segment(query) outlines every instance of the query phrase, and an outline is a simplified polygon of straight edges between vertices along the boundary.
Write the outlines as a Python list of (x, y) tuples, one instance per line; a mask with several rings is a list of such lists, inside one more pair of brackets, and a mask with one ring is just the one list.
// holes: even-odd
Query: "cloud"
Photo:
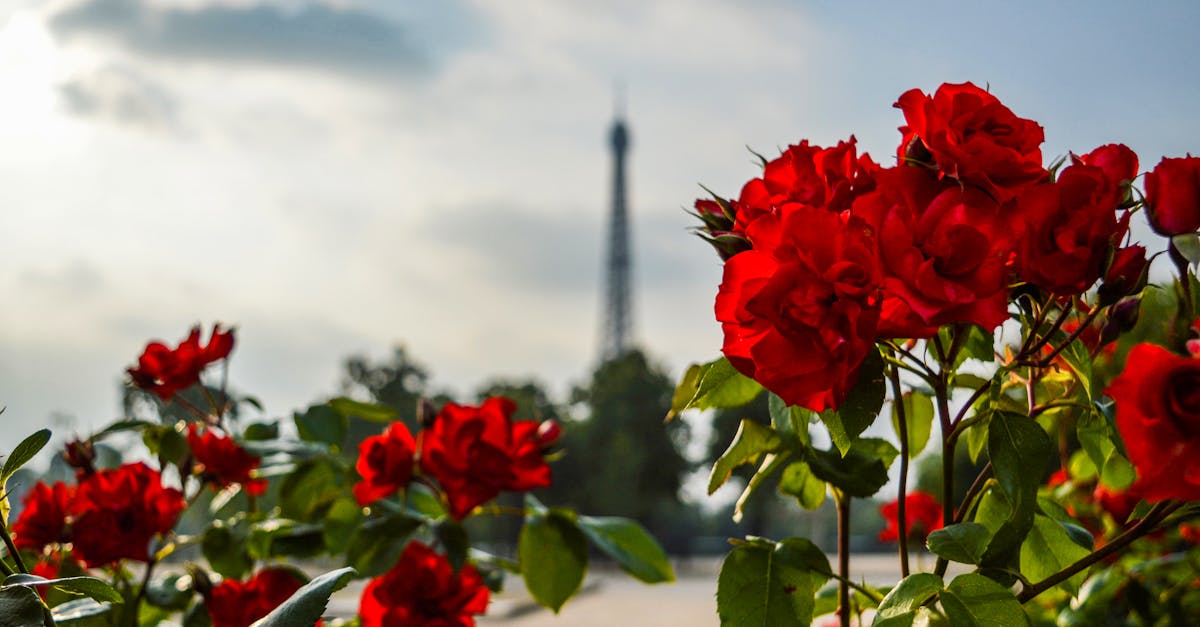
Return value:
[(178, 105), (175, 97), (165, 87), (146, 76), (127, 67), (108, 66), (89, 74), (71, 80), (60, 86), (59, 92), (68, 112), (81, 117), (91, 117), (156, 131), (174, 130), (178, 127)]
[(206, 5), (195, 8), (166, 7), (146, 0), (84, 0), (51, 17), (51, 29), (62, 38), (91, 37), (111, 40), (137, 53), (171, 59), (278, 65), (320, 69), (342, 74), (404, 77), (424, 70), (429, 63), (404, 25), (369, 11), (310, 3), (294, 10), (260, 4), (248, 6)]

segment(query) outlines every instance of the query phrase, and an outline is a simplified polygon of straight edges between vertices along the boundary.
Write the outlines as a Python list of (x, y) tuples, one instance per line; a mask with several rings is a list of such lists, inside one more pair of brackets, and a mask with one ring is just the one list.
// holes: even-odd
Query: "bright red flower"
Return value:
[[(932, 495), (924, 491), (914, 490), (906, 495), (905, 500), (909, 539), (924, 542), (928, 534), (943, 527), (943, 508)], [(897, 542), (899, 538), (899, 524), (898, 513), (899, 503), (898, 499), (880, 506), (880, 513), (887, 526), (879, 533), (879, 541), (884, 542)]]
[(1181, 538), (1186, 541), (1193, 544), (1200, 544), (1200, 523), (1181, 523), (1179, 529)]
[(210, 364), (228, 356), (234, 346), (234, 333), (232, 329), (225, 331), (217, 323), (207, 344), (200, 346), (200, 326), (193, 327), (188, 336), (176, 348), (172, 349), (157, 341), (149, 343), (139, 358), (137, 366), (127, 370), (135, 385), (156, 395), (164, 401), (169, 400), (174, 394), (199, 382), (200, 373)]
[(489, 600), (489, 592), (477, 570), (470, 564), (464, 565), (457, 575), (447, 559), (423, 544), (413, 541), (408, 544), (398, 562), (390, 571), (368, 583), (362, 594), (359, 611), (362, 627), (472, 627), (476, 624), (473, 616), (485, 613)]
[[(1018, 222), (1021, 226), (1016, 258), (1018, 273), (1025, 280), (1060, 296), (1081, 294), (1102, 277), (1114, 250), (1128, 231), (1128, 214), (1119, 221), (1116, 213), (1125, 192), (1119, 187), (1121, 179), (1110, 179), (1104, 169), (1079, 163), (1064, 169), (1056, 181), (1035, 185), (1022, 194), (1017, 203)], [(1131, 173), (1118, 173), (1113, 176), (1124, 176)]]
[(407, 426), (401, 422), (393, 422), (382, 435), (370, 436), (360, 443), (356, 470), (362, 479), (354, 486), (353, 493), (359, 504), (364, 506), (402, 490), (407, 486), (413, 475), (415, 451), (415, 442)]
[(213, 588), (205, 600), (213, 627), (248, 627), (255, 621), (264, 617), (294, 594), (304, 583), (297, 573), (289, 569), (281, 568), (267, 568), (260, 571), (244, 583), (226, 579)]
[(902, 110), (907, 124), (899, 129), (904, 136), (898, 153), (902, 163), (909, 159), (924, 161), (927, 154), (941, 174), (983, 189), (1000, 203), (1011, 199), (1022, 188), (1045, 178), (1040, 146), (1044, 140), (1043, 128), (1034, 121), (1018, 117), (994, 96), (969, 82), (962, 84), (942, 84), (931, 98), (917, 88), (902, 94), (895, 106)]
[(98, 471), (81, 481), (71, 502), (69, 513), (73, 518), (73, 554), (89, 568), (107, 565), (122, 559), (148, 561), (148, 545), (153, 536), (170, 532), (185, 506), (185, 502), (179, 490), (162, 486), (160, 473), (138, 461), (115, 469)]
[(213, 429), (206, 429), (203, 435), (199, 434), (196, 423), (191, 423), (188, 429), (187, 440), (199, 472), (205, 481), (210, 482), (215, 490), (233, 484), (241, 484), (248, 494), (261, 495), (267, 487), (267, 480), (251, 478), (251, 471), (260, 466), (260, 459), (248, 453), (230, 437), (218, 435)]
[(501, 397), (490, 397), (477, 407), (447, 403), (421, 438), (420, 466), (423, 471), (436, 479), (448, 497), (452, 517), (461, 519), (477, 506), (494, 498), (502, 491), (525, 491), (551, 486), (551, 472), (543, 457), (542, 443), (538, 436), (539, 423), (531, 421), (512, 421), (511, 416), (517, 407), (512, 400)]
[(1182, 158), (1163, 158), (1145, 178), (1145, 200), (1150, 224), (1156, 232), (1166, 237), (1200, 231), (1200, 157), (1189, 157)]
[(1008, 271), (1006, 267), (1011, 237), (996, 203), (981, 191), (940, 181), (925, 168), (902, 166), (878, 172), (876, 190), (855, 200), (852, 212), (872, 227), (885, 278), (883, 311), (877, 336), (888, 338), (913, 338), (932, 337), (940, 325), (965, 322), (993, 330), (1007, 319)]
[(1139, 162), (1137, 155), (1129, 148), (1123, 144), (1108, 144), (1097, 148), (1082, 156), (1073, 156), (1073, 162), (1100, 168), (1108, 179), (1118, 186), (1128, 185), (1137, 175)]
[(1071, 479), (1066, 468), (1061, 468), (1054, 472), (1047, 480), (1046, 486), (1052, 488), (1071, 482)]
[(856, 217), (801, 205), (782, 216), (772, 215), (759, 218), (749, 231), (756, 248), (728, 259), (714, 309), (724, 333), (723, 353), (737, 370), (759, 382), (788, 403), (819, 411), (840, 406), (857, 378), (860, 365), (873, 348), (879, 311), (882, 277), (868, 226)]
[(24, 508), (12, 528), (15, 545), (19, 548), (41, 553), (47, 545), (67, 543), (71, 540), (69, 524), (67, 519), (69, 510), (75, 491), (73, 487), (61, 482), (57, 482), (51, 486), (39, 481), (23, 499)]
[(1167, 499), (1200, 500), (1200, 359), (1176, 355), (1159, 346), (1144, 343), (1131, 348), (1123, 371), (1105, 391), (1115, 402), (1117, 427), (1124, 442), (1130, 459), (1137, 471), (1137, 480), (1130, 489), (1152, 503)]

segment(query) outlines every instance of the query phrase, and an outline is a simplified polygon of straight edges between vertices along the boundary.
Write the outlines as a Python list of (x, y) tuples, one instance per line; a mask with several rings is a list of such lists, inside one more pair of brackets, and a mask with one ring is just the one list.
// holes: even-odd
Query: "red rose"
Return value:
[(822, 207), (836, 212), (848, 209), (855, 195), (869, 190), (873, 184), (872, 173), (879, 168), (867, 155), (857, 156), (855, 137), (832, 148), (823, 148), (809, 144), (807, 140), (789, 147), (776, 159), (765, 164), (763, 177), (750, 180), (743, 188), (738, 201), (732, 206), (736, 211), (735, 232), (745, 232), (750, 224), (763, 215), (773, 214), (794, 206)]
[(1103, 169), (1079, 163), (1066, 168), (1055, 182), (1034, 186), (1021, 195), (1017, 203), (1018, 220), (1022, 226), (1016, 260), (1019, 275), (1025, 280), (1060, 296), (1081, 294), (1100, 278), (1111, 255), (1128, 230), (1128, 216), (1118, 220), (1116, 213), (1123, 196), (1118, 181), (1110, 180)]
[(1116, 424), (1137, 473), (1137, 480), (1130, 489), (1152, 503), (1167, 499), (1200, 500), (1200, 359), (1176, 355), (1159, 346), (1143, 343), (1130, 350), (1124, 370), (1105, 391), (1116, 404)]
[(1137, 176), (1139, 162), (1136, 153), (1123, 144), (1108, 144), (1097, 148), (1087, 154), (1080, 157), (1073, 155), (1073, 162), (1099, 168), (1103, 171), (1106, 178), (1118, 186), (1127, 185)]
[(193, 327), (189, 335), (174, 350), (159, 342), (149, 342), (138, 361), (138, 366), (127, 370), (135, 385), (145, 390), (153, 392), (164, 401), (170, 399), (174, 394), (199, 382), (200, 375), (206, 366), (229, 355), (234, 345), (234, 330), (223, 331), (217, 323), (207, 345), (200, 346), (200, 326)]
[(914, 154), (921, 155), (927, 150), (940, 174), (983, 189), (999, 202), (1010, 200), (1019, 189), (1045, 178), (1040, 146), (1044, 139), (1043, 128), (1034, 121), (1018, 117), (994, 96), (969, 82), (962, 84), (943, 84), (932, 97), (916, 89), (905, 92), (894, 106), (902, 110), (907, 124), (899, 129), (904, 135), (898, 154), (902, 164)]
[(39, 481), (23, 499), (24, 508), (12, 528), (14, 536), (14, 544), (19, 548), (41, 553), (46, 546), (65, 543), (71, 541), (67, 518), (69, 508), (76, 489), (62, 482), (57, 482), (51, 486)]
[(1047, 479), (1046, 486), (1052, 488), (1069, 483), (1071, 479), (1065, 467), (1056, 471)]
[(730, 202), (724, 199), (697, 199), (694, 204), (695, 214), (704, 225), (695, 229), (715, 249), (723, 260), (750, 248), (750, 244), (741, 233), (734, 232), (734, 209)]
[(436, 479), (448, 497), (452, 517), (461, 519), (477, 506), (494, 498), (502, 491), (524, 491), (550, 486), (551, 472), (543, 457), (541, 441), (538, 436), (538, 423), (531, 421), (512, 422), (511, 417), (516, 408), (514, 401), (501, 397), (491, 397), (477, 407), (448, 403), (435, 418), (431, 427), (422, 432), (420, 462), (421, 469)]
[(205, 481), (210, 482), (215, 490), (233, 484), (241, 484), (248, 494), (261, 495), (267, 487), (267, 480), (251, 478), (251, 471), (260, 466), (260, 459), (248, 453), (234, 442), (232, 438), (219, 435), (212, 429), (206, 429), (203, 435), (198, 434), (196, 423), (189, 424), (187, 440), (199, 472)]
[(360, 603), (359, 615), (362, 627), (473, 627), (475, 622), (472, 616), (485, 613), (489, 600), (489, 592), (480, 575), (472, 565), (466, 563), (456, 575), (447, 559), (423, 544), (413, 541), (408, 544), (396, 565), (382, 576), (371, 580), (364, 589)]
[(1192, 544), (1200, 544), (1200, 523), (1181, 523), (1179, 528), (1181, 539)]
[[(292, 570), (283, 568), (265, 568), (244, 583), (233, 580), (225, 580), (211, 590), (205, 601), (213, 627), (248, 627), (255, 621), (264, 617), (289, 598), (304, 585), (304, 581)], [(317, 625), (323, 624), (319, 620)]]
[(925, 169), (905, 166), (878, 172), (876, 190), (857, 199), (852, 210), (875, 230), (880, 265), (884, 270), (885, 299), (878, 332), (879, 337), (931, 338), (940, 325), (962, 322), (973, 323), (992, 331), (1007, 319), (1008, 271), (1005, 265), (1011, 240), (995, 202), (979, 190), (962, 188), (939, 181)]
[(1093, 492), (1093, 497), (1097, 504), (1105, 511), (1120, 525), (1124, 525), (1137, 505), (1141, 501), (1141, 497), (1135, 494), (1133, 490), (1114, 490), (1099, 482)]
[(1105, 304), (1114, 303), (1125, 297), (1141, 292), (1147, 284), (1149, 263), (1146, 258), (1146, 249), (1139, 245), (1132, 245), (1115, 250), (1098, 292), (1100, 303)]
[(1145, 201), (1150, 224), (1155, 231), (1166, 237), (1200, 231), (1200, 157), (1189, 157), (1183, 158), (1163, 158), (1145, 178)]
[(359, 504), (364, 506), (404, 489), (410, 481), (413, 474), (415, 447), (414, 439), (406, 425), (401, 422), (393, 422), (382, 435), (368, 437), (360, 443), (356, 470), (362, 478), (353, 488), (354, 495)]
[[(918, 490), (914, 490), (906, 495), (905, 502), (909, 538), (917, 541), (924, 542), (928, 534), (943, 527), (943, 508), (931, 494)], [(880, 506), (880, 512), (887, 526), (879, 533), (879, 541), (884, 542), (897, 542), (899, 538), (899, 526), (898, 513), (899, 503), (898, 499)]]
[(81, 480), (68, 511), (73, 518), (73, 553), (89, 568), (107, 565), (122, 559), (148, 561), (148, 545), (153, 536), (170, 532), (186, 504), (179, 490), (162, 486), (160, 473), (137, 461), (112, 470), (99, 471)]
[(800, 405), (819, 412), (840, 405), (858, 376), (859, 366), (873, 348), (879, 311), (881, 274), (867, 225), (855, 217), (800, 205), (787, 214), (760, 217), (749, 229), (756, 248), (739, 254), (726, 261), (723, 278), (714, 307), (724, 333), (723, 353), (737, 370), (761, 383), (791, 405)]

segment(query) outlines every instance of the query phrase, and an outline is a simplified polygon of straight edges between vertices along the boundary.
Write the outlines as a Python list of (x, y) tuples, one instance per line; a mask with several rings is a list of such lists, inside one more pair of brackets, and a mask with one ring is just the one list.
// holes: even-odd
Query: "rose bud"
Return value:
[(438, 414), (437, 410), (429, 399), (423, 397), (418, 399), (417, 404), (417, 422), (421, 427), (426, 429), (431, 428)]
[(560, 438), (562, 433), (562, 429), (558, 422), (553, 420), (546, 420), (540, 423), (536, 432), (537, 441), (543, 450), (547, 449), (554, 445)]
[(1122, 298), (1141, 292), (1147, 284), (1149, 264), (1145, 255), (1145, 248), (1137, 245), (1116, 249), (1098, 291), (1099, 301), (1101, 305), (1113, 304)]
[(1200, 231), (1200, 157), (1190, 157), (1183, 158), (1163, 158), (1153, 170), (1145, 175), (1145, 200), (1150, 224), (1156, 232), (1166, 237)]
[(1100, 345), (1103, 346), (1117, 340), (1120, 334), (1129, 331), (1136, 325), (1140, 311), (1140, 298), (1131, 297), (1123, 300), (1109, 309), (1109, 317), (1102, 330), (1101, 334)]
[(64, 459), (68, 465), (76, 470), (77, 477), (83, 477), (91, 474), (95, 472), (94, 464), (95, 456), (95, 451), (92, 443), (88, 440), (73, 439), (67, 443), (63, 455)]

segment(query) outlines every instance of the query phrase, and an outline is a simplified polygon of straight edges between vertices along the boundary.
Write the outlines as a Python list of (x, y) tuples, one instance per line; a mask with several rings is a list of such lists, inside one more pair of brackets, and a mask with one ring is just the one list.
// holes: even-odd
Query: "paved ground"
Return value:
[[(539, 607), (530, 600), (518, 578), (509, 578), (504, 594), (494, 596), (488, 615), (479, 621), (481, 626), (498, 627), (685, 627), (705, 627), (719, 625), (715, 611), (715, 595), (720, 559), (695, 560), (677, 567), (678, 580), (674, 584), (644, 585), (618, 571), (594, 568), (579, 595), (568, 602), (558, 616)], [(874, 584), (888, 584), (898, 580), (898, 566), (895, 554), (865, 554), (852, 556), (852, 577)], [(361, 584), (341, 592), (330, 605), (330, 615), (354, 616)], [(930, 555), (912, 559), (913, 568), (932, 569), (934, 561)]]

